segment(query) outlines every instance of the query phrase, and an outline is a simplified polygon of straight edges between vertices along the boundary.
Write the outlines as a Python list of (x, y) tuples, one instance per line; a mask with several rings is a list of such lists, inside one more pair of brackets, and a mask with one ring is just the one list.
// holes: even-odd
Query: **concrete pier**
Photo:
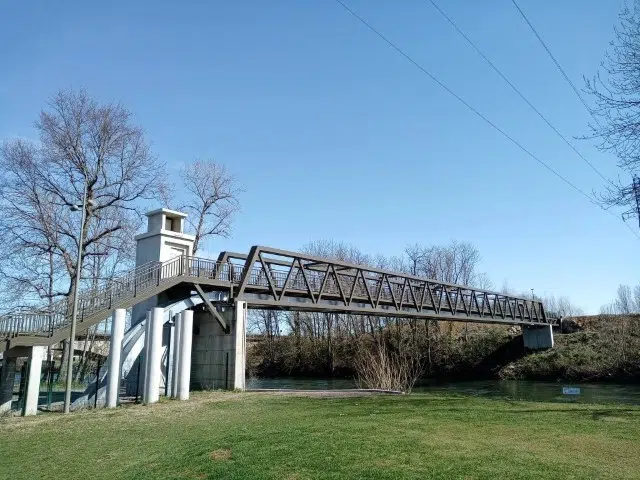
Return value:
[(144, 331), (144, 346), (141, 354), (143, 358), (138, 360), (141, 362), (140, 373), (138, 380), (140, 390), (142, 394), (141, 398), (143, 403), (147, 403), (147, 387), (148, 369), (150, 364), (148, 360), (149, 356), (151, 334), (150, 330), (151, 326), (151, 312), (147, 310)]
[(13, 388), (15, 380), (16, 370), (16, 357), (9, 356), (9, 352), (4, 352), (2, 363), (2, 367), (0, 379), (0, 415), (11, 410), (12, 399), (13, 395)]
[(173, 398), (177, 398), (178, 394), (179, 372), (181, 337), (182, 322), (181, 324), (182, 312), (174, 316), (174, 324), (172, 328), (173, 333), (171, 346), (172, 352), (172, 356), (170, 390), (170, 396)]
[(180, 356), (178, 368), (178, 397), (181, 401), (189, 399), (191, 368), (191, 359), (193, 327), (193, 322), (194, 312), (191, 310), (186, 310), (182, 312), (182, 317), (180, 321), (181, 326), (179, 356)]
[(112, 316), (112, 323), (110, 345), (108, 360), (108, 366), (106, 394), (106, 408), (116, 408), (118, 401), (118, 396), (120, 387), (121, 367), (121, 359), (122, 343), (124, 335), (126, 309), (116, 309)]
[(547, 325), (535, 326), (522, 326), (524, 347), (533, 350), (540, 350), (553, 348), (554, 344), (554, 340), (552, 328), (552, 325), (548, 324)]
[(192, 359), (193, 363), (193, 384), (195, 388), (205, 389), (245, 390), (246, 344), (246, 330), (247, 308), (246, 301), (236, 301), (233, 307), (228, 307), (221, 314), (230, 327), (229, 332), (225, 332), (217, 321), (206, 311), (197, 312), (194, 322), (195, 328)]
[(234, 322), (232, 325), (234, 332), (235, 340), (234, 363), (234, 382), (233, 389), (245, 391), (246, 385), (246, 335), (247, 313), (247, 304), (243, 301), (236, 301), (234, 311)]
[(46, 354), (46, 346), (34, 346), (29, 348), (31, 350), (28, 361), (27, 376), (27, 383), (23, 415), (35, 415), (37, 411), (42, 367), (42, 363)]
[(145, 381), (146, 385), (145, 391), (146, 395), (145, 403), (156, 403), (159, 399), (161, 378), (162, 374), (161, 364), (162, 356), (162, 340), (163, 334), (164, 312), (163, 308), (155, 307), (151, 312), (150, 321), (147, 364)]

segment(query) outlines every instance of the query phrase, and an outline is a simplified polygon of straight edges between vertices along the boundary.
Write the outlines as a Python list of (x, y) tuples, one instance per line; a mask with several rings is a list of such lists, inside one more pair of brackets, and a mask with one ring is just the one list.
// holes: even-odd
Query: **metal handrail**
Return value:
[[(229, 265), (202, 258), (183, 256), (178, 256), (164, 262), (151, 262), (135, 268), (121, 276), (96, 287), (79, 292), (78, 303), (78, 311), (81, 312), (80, 321), (85, 317), (108, 311), (120, 302), (132, 299), (141, 293), (184, 275), (209, 276), (222, 280), (229, 280)], [(72, 299), (68, 297), (54, 303), (50, 308), (21, 312), (0, 316), (0, 335), (9, 336), (24, 334), (52, 336), (54, 331), (69, 326)]]

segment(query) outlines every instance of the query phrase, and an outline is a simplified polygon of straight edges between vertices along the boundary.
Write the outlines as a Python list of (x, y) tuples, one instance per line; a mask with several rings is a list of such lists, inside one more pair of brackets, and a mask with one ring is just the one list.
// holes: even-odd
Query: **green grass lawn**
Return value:
[(325, 398), (250, 393), (244, 394), (198, 393), (189, 402), (165, 401), (150, 407), (136, 405), (111, 411), (86, 411), (67, 416), (46, 413), (33, 418), (0, 418), (0, 479), (244, 479), (258, 478), (279, 479), (342, 478), (385, 479), (408, 478), (520, 479), (577, 478), (640, 478), (640, 408), (594, 405), (532, 403), (462, 397), (427, 395)]

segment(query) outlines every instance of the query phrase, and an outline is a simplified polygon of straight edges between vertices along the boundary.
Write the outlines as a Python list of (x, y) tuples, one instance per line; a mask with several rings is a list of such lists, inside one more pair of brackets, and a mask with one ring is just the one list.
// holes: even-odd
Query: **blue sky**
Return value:
[[(15, 136), (34, 138), (33, 122), (46, 101), (58, 88), (83, 87), (100, 100), (120, 100), (135, 113), (135, 120), (144, 127), (155, 152), (176, 176), (180, 163), (206, 156), (225, 164), (246, 189), (232, 238), (213, 241), (207, 249), (243, 251), (255, 243), (295, 250), (311, 239), (333, 238), (353, 244), (368, 253), (398, 254), (409, 243), (437, 244), (455, 239), (475, 243), (483, 257), (481, 267), (499, 289), (505, 280), (513, 289), (565, 295), (591, 313), (611, 299), (619, 283), (636, 284), (640, 268), (639, 241), (616, 219), (599, 210), (487, 126), (331, 0), (200, 2), (21, 2), (0, 0), (0, 138)], [(602, 181), (501, 81), (427, 1), (350, 0), (346, 3), (479, 110), (581, 188), (589, 192), (602, 189)], [(439, 4), (560, 131), (570, 137), (586, 133), (589, 117), (509, 0), (439, 0)], [(560, 2), (520, 0), (520, 4), (575, 83), (595, 73), (609, 43), (623, 1), (571, 0)], [(618, 176), (614, 157), (599, 153), (590, 142), (576, 141), (578, 149), (607, 176)]]

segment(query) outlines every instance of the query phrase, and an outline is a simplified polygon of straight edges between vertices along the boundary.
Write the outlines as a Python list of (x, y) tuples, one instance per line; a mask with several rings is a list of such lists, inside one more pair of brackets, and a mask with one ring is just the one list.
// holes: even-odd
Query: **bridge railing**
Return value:
[[(151, 262), (135, 268), (121, 276), (96, 287), (81, 291), (78, 296), (78, 320), (82, 321), (85, 317), (108, 311), (121, 302), (134, 298), (138, 295), (176, 278), (187, 275), (205, 278), (215, 278), (228, 282), (233, 268), (228, 264), (223, 264), (203, 258), (178, 256), (164, 262)], [(55, 330), (66, 327), (70, 324), (72, 309), (72, 298), (65, 298), (53, 304), (50, 308), (9, 314), (0, 317), (0, 335), (9, 336), (20, 334), (51, 336)], [(232, 274), (236, 279), (242, 274), (241, 270)]]

